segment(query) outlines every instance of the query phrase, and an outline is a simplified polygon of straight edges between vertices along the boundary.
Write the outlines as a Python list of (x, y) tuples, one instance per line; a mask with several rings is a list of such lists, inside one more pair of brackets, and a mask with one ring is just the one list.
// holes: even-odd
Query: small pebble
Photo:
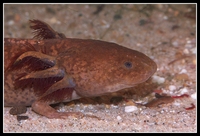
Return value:
[(197, 98), (196, 93), (196, 92), (192, 94), (191, 97), (196, 100), (196, 96)]
[(171, 44), (175, 47), (177, 47), (183, 44), (185, 44), (186, 41), (184, 41), (186, 40), (179, 37), (180, 38), (176, 37), (175, 37), (171, 40)]
[(161, 84), (165, 82), (165, 78), (154, 75), (153, 77), (152, 75), (152, 81), (155, 83)]
[(122, 118), (119, 116), (117, 116), (117, 120), (121, 120)]
[(192, 42), (191, 40), (189, 40), (185, 42), (189, 43), (193, 43)]
[(191, 51), (193, 54), (196, 54), (196, 47), (194, 48), (192, 48)]
[(173, 105), (178, 106), (182, 105), (181, 104), (177, 102), (174, 102)]
[(126, 113), (131, 112), (132, 112), (138, 109), (136, 106), (126, 106), (125, 108), (125, 112), (128, 112)]
[(189, 54), (189, 50), (188, 49), (184, 49), (183, 52), (183, 53), (188, 54)]
[(184, 88), (181, 89), (181, 94), (184, 94), (188, 92), (188, 89), (184, 87)]
[(186, 69), (182, 69), (179, 73), (179, 74), (186, 73), (187, 73), (187, 70)]
[(13, 19), (12, 21), (11, 19), (8, 23), (8, 25), (13, 25), (14, 23)]
[(179, 45), (180, 44), (176, 41), (173, 41), (172, 44), (173, 46), (178, 47)]
[(170, 91), (172, 91), (176, 90), (176, 86), (172, 85), (170, 85), (169, 88)]
[(192, 61), (195, 66), (196, 64), (196, 59), (195, 59)]
[(49, 20), (51, 24), (53, 24), (57, 23), (58, 20), (54, 17), (53, 17)]
[(169, 18), (166, 16), (164, 16), (163, 19), (166, 20)]

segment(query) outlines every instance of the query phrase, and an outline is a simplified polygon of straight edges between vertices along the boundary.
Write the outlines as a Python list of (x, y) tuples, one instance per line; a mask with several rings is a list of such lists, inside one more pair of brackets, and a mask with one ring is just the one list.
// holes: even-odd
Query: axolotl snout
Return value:
[[(40, 31), (36, 33), (43, 39), (20, 39), (4, 38), (4, 105), (7, 106), (31, 106), (34, 111), (49, 118), (64, 118), (69, 115), (77, 113), (65, 112), (58, 112), (49, 105), (55, 103), (71, 101), (83, 97), (92, 97), (99, 96), (118, 91), (122, 89), (132, 87), (149, 79), (157, 70), (157, 66), (155, 62), (144, 54), (140, 52), (121, 46), (115, 43), (107, 42), (98, 40), (66, 38), (53, 30), (52, 28), (43, 22), (38, 20), (33, 20), (32, 23), (38, 28), (32, 28)], [(51, 34), (50, 36), (45, 36), (43, 32), (47, 32)], [(43, 26), (37, 24), (42, 24), (47, 28), (43, 29), (38, 29), (39, 27), (43, 28)]]

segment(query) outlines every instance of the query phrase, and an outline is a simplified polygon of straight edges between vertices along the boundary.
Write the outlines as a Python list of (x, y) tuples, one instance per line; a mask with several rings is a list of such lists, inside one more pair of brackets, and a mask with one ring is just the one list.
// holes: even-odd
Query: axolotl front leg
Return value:
[(66, 101), (71, 101), (71, 100), (79, 98), (75, 93), (74, 89), (72, 88), (68, 81), (70, 80), (69, 77), (66, 76), (61, 80), (54, 84), (41, 96), (32, 104), (32, 108), (35, 112), (45, 116), (49, 118), (65, 118), (69, 116), (70, 115), (77, 115), (80, 117), (84, 116), (83, 115), (82, 113), (78, 112), (58, 112), (53, 108), (50, 106), (48, 105), (55, 103)]
[[(38, 52), (34, 51), (30, 51), (24, 53), (20, 56), (18, 58), (14, 63), (12, 68), (19, 68), (23, 66), (21, 65), (27, 64), (26, 69), (31, 72), (27, 74), (21, 74), (24, 75), (20, 77), (15, 80), (15, 84), (16, 88), (33, 88), (34, 92), (38, 96), (37, 100), (32, 103), (32, 109), (37, 113), (45, 116), (49, 118), (65, 118), (70, 115), (74, 115), (83, 116), (83, 114), (79, 112), (58, 112), (53, 108), (49, 105), (52, 104), (57, 103), (65, 101), (69, 101), (80, 98), (76, 93), (74, 90), (75, 85), (76, 85), (71, 77), (66, 73), (64, 68), (57, 66), (56, 59), (57, 58)], [(35, 71), (33, 67), (40, 61), (46, 66), (41, 68), (40, 69)]]

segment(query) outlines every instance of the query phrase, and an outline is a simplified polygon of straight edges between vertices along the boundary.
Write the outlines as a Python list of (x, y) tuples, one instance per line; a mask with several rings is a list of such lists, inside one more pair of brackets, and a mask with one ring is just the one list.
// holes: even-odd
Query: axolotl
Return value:
[(33, 39), (26, 39), (4, 38), (4, 106), (31, 106), (33, 111), (49, 118), (65, 118), (71, 115), (82, 115), (78, 112), (59, 112), (49, 105), (61, 102), (67, 102), (84, 97), (94, 97), (103, 95), (118, 91), (127, 88), (133, 87), (138, 84), (142, 83), (149, 79), (157, 70), (157, 66), (155, 62), (147, 56), (141, 52), (124, 47), (115, 43), (97, 40), (87, 39), (66, 38), (64, 34), (56, 32), (47, 24), (39, 20), (30, 20), (31, 26), (30, 26), (34, 31), (35, 35)]

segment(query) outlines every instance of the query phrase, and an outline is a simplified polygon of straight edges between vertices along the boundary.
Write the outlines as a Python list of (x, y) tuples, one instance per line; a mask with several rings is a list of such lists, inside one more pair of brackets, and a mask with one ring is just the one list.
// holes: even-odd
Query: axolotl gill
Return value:
[(82, 115), (82, 113), (76, 112), (59, 112), (49, 105), (61, 102), (66, 102), (85, 97), (92, 97), (99, 96), (118, 91), (126, 88), (133, 87), (136, 85), (146, 81), (156, 72), (157, 66), (155, 62), (144, 54), (138, 51), (130, 49), (114, 43), (97, 40), (87, 39), (66, 38), (64, 34), (55, 31), (46, 23), (39, 20), (30, 20), (30, 28), (34, 30), (34, 35), (33, 39), (26, 39), (4, 38), (4, 106), (31, 106), (33, 111), (49, 118), (65, 118), (71, 115)]

